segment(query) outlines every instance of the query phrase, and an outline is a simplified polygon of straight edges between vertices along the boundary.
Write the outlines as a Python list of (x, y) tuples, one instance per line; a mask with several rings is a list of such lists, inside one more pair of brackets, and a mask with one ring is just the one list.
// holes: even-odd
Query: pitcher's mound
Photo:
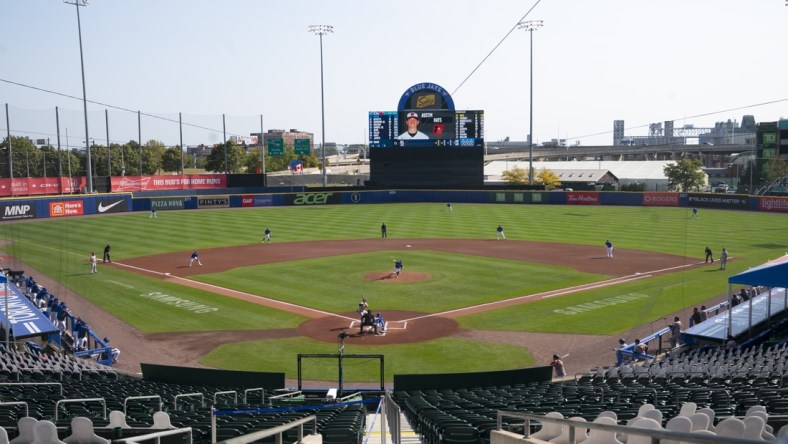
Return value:
[(364, 279), (368, 281), (381, 282), (413, 282), (425, 280), (431, 278), (431, 275), (427, 273), (404, 271), (402, 271), (398, 277), (392, 272), (376, 272), (370, 273), (364, 276)]

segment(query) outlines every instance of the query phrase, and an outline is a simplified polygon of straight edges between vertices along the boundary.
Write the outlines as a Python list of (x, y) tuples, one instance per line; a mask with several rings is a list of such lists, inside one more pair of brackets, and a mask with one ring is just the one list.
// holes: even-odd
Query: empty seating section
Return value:
[[(170, 427), (193, 427), (193, 442), (210, 442), (211, 434), (210, 405), (216, 392), (236, 390), (242, 402), (244, 388), (176, 384), (148, 381), (125, 375), (89, 360), (65, 356), (37, 354), (30, 351), (7, 350), (0, 346), (0, 402), (18, 401), (27, 402), (30, 416), (26, 418), (24, 404), (0, 405), (0, 424), (12, 440), (20, 434), (20, 424), (26, 428), (30, 419), (29, 433), (31, 438), (36, 419), (50, 421), (57, 427), (60, 440), (67, 439), (74, 418), (81, 417), (92, 422), (92, 432), (84, 421), (78, 421), (77, 432), (99, 439), (91, 439), (98, 444), (101, 438), (134, 436)], [(362, 404), (319, 409), (307, 407), (298, 411), (284, 411), (226, 416), (216, 416), (219, 440), (280, 425), (311, 415), (316, 415), (318, 432), (324, 434), (323, 441), (335, 444), (357, 444), (363, 435), (366, 409)], [(250, 393), (247, 404), (233, 402), (233, 396), (219, 397), (217, 409), (251, 409), (280, 407), (277, 402), (261, 404), (262, 397), (259, 390)], [(92, 401), (61, 403), (55, 412), (55, 404), (59, 400), (101, 398), (106, 401), (106, 418), (102, 402)], [(160, 408), (158, 399), (125, 400), (129, 397), (159, 395), (165, 415), (158, 414)], [(206, 400), (204, 407), (200, 397), (179, 397), (175, 410), (176, 395), (202, 392)], [(286, 433), (285, 440), (297, 438), (297, 428)], [(314, 433), (311, 424), (306, 424), (304, 434)], [(293, 408), (297, 403), (282, 403), (283, 407)], [(25, 438), (16, 442), (31, 442)], [(265, 393), (266, 400), (273, 394)]]
[[(393, 396), (414, 429), (423, 435), (424, 442), (436, 444), (453, 440), (450, 430), (474, 428), (479, 434), (481, 442), (488, 442), (490, 430), (496, 427), (497, 411), (502, 410), (544, 415), (553, 412), (567, 417), (578, 417), (593, 422), (599, 415), (611, 417), (619, 424), (632, 423), (635, 418), (649, 418), (664, 427), (669, 423), (682, 431), (683, 422), (669, 420), (680, 415), (686, 416), (690, 430), (707, 430), (713, 432), (716, 424), (728, 417), (758, 416), (756, 412), (747, 412), (754, 406), (760, 406), (771, 416), (788, 414), (788, 388), (782, 389), (784, 381), (788, 383), (788, 369), (785, 364), (788, 351), (784, 343), (775, 346), (728, 350), (717, 348), (703, 349), (657, 361), (619, 367), (602, 368), (582, 375), (574, 381), (530, 383), (517, 385), (460, 389), (396, 391)], [(523, 424), (504, 424), (504, 429), (515, 431)], [(642, 408), (650, 403), (655, 411)], [(767, 424), (764, 431), (771, 434)], [(533, 426), (532, 433), (541, 428)], [(550, 430), (545, 436), (556, 433)]]

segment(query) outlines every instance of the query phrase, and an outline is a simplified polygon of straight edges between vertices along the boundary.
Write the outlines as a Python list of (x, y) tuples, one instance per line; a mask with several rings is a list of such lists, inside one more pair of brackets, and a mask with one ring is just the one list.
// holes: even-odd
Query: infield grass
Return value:
[[(593, 245), (603, 250), (604, 239), (610, 239), (617, 248), (635, 249), (687, 256), (687, 263), (701, 261), (706, 244), (718, 255), (724, 245), (732, 258), (725, 273), (710, 267), (680, 271), (666, 275), (459, 318), (462, 327), (500, 330), (616, 334), (727, 292), (727, 277), (788, 252), (788, 216), (780, 214), (700, 209), (700, 220), (691, 219), (689, 208), (453, 204), (454, 212), (445, 212), (445, 204), (385, 204), (160, 212), (156, 221), (141, 213), (0, 224), (0, 237), (11, 242), (2, 249), (144, 332), (164, 332), (296, 327), (303, 318), (283, 312), (124, 271), (100, 266), (98, 275), (88, 275), (87, 258), (91, 251), (101, 252), (106, 243), (112, 244), (113, 260), (170, 252), (188, 252), (194, 249), (260, 243), (264, 227), (271, 227), (274, 242), (332, 239), (378, 238), (380, 223), (387, 223), (389, 238), (494, 238), (496, 225), (503, 224), (508, 239)], [(452, 307), (487, 299), (495, 299), (599, 278), (548, 266), (434, 252), (423, 252), (405, 259), (406, 271), (417, 270), (433, 276), (426, 281), (397, 285), (401, 300), (389, 295), (391, 288), (362, 281), (364, 272), (385, 269), (390, 261), (373, 253), (254, 267), (199, 279), (282, 298), (293, 298), (314, 306), (346, 313), (354, 308), (362, 291), (378, 294), (381, 306), (429, 311), (441, 309), (433, 300)], [(475, 363), (433, 355), (437, 352), (433, 342), (404, 346), (405, 373), (469, 371)], [(227, 369), (246, 365), (243, 358), (228, 352), (220, 360), (212, 356), (205, 361)], [(260, 350), (280, 353), (287, 341), (268, 341)], [(202, 314), (183, 309), (185, 303), (219, 308)], [(492, 268), (505, 270), (522, 281), (514, 285), (496, 272), (485, 273)], [(335, 345), (315, 343), (299, 351), (319, 349), (321, 353), (331, 352)], [(629, 297), (627, 301), (602, 307), (594, 301)], [(375, 347), (376, 353), (399, 353), (399, 346)], [(142, 297), (156, 292), (174, 298), (165, 303), (160, 298)], [(494, 364), (487, 368), (502, 369), (514, 366)], [(243, 343), (244, 347), (257, 348), (257, 343)], [(471, 342), (452, 338), (461, 345)], [(284, 367), (294, 363), (285, 358)]]

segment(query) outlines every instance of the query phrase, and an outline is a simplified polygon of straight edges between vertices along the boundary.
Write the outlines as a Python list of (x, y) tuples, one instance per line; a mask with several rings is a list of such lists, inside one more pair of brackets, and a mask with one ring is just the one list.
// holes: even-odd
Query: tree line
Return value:
[[(214, 145), (207, 157), (195, 159), (183, 152), (180, 146), (166, 147), (163, 142), (152, 139), (145, 143), (140, 150), (139, 142), (133, 140), (123, 144), (112, 143), (109, 147), (93, 142), (90, 146), (92, 176), (128, 176), (151, 175), (181, 172), (183, 168), (203, 169), (207, 172), (240, 174), (258, 172), (262, 165), (258, 148), (248, 149), (232, 141)], [(0, 177), (10, 178), (9, 170), (12, 165), (14, 178), (39, 177), (78, 177), (87, 175), (87, 156), (84, 148), (80, 150), (70, 149), (59, 149), (50, 144), (39, 147), (26, 137), (11, 136), (11, 162), (9, 166), (9, 146), (7, 137), (0, 144)], [(293, 146), (285, 146), (284, 156), (269, 156), (265, 154), (265, 172), (281, 171), (289, 169), (291, 160), (301, 160), (304, 168), (315, 167), (320, 163), (315, 155), (295, 155)]]

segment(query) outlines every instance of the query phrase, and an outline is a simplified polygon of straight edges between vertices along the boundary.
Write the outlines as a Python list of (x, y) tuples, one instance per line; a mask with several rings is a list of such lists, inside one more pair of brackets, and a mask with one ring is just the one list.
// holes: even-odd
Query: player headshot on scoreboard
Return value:
[(420, 121), (418, 113), (414, 112), (409, 112), (406, 117), (407, 130), (398, 136), (398, 140), (428, 140), (430, 136), (418, 130), (418, 128)]

